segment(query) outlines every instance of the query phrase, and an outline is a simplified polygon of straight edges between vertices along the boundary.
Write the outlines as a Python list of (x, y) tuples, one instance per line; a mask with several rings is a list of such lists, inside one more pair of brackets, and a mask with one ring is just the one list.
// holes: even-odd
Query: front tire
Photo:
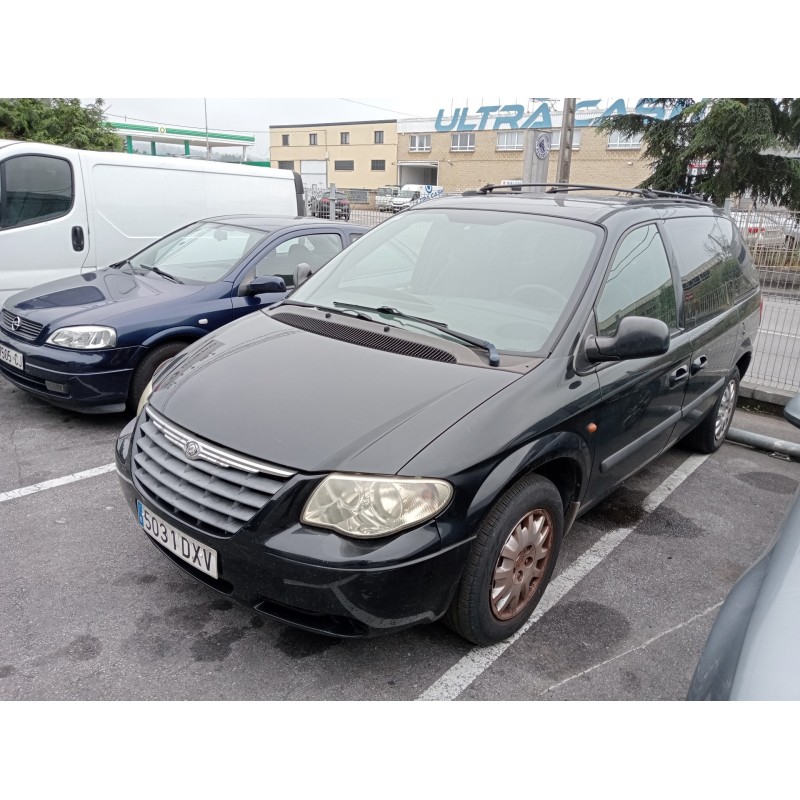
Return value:
[(714, 406), (709, 413), (699, 425), (685, 437), (685, 443), (691, 448), (701, 453), (708, 454), (712, 453), (720, 448), (730, 427), (735, 410), (740, 380), (739, 368), (734, 368), (725, 383)]
[(135, 370), (131, 381), (127, 406), (129, 414), (135, 414), (142, 394), (157, 368), (163, 363), (176, 355), (188, 346), (188, 342), (169, 342), (157, 346), (144, 357)]
[(540, 600), (552, 574), (560, 548), (564, 527), (562, 498), (554, 484), (542, 476), (533, 474), (521, 479), (498, 499), (480, 526), (453, 600), (444, 618), (445, 624), (461, 636), (478, 645), (490, 645), (508, 638), (523, 626)]

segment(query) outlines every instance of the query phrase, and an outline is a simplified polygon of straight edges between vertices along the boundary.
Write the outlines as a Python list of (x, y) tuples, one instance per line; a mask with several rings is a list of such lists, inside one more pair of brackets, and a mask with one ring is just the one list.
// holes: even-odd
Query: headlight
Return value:
[(347, 535), (362, 538), (385, 536), (422, 523), (432, 518), (448, 505), (453, 495), (453, 487), (444, 480), (382, 477), (363, 477), (338, 474), (331, 474), (324, 479), (308, 500), (301, 516), (304, 523), (332, 529)]
[(114, 347), (116, 343), (116, 332), (113, 328), (101, 326), (88, 325), (60, 328), (51, 334), (46, 343), (67, 348), (89, 350)]

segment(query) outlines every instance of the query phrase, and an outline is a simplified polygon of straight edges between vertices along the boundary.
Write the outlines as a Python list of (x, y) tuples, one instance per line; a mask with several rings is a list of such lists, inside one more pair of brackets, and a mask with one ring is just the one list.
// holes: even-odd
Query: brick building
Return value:
[[(288, 126), (273, 126), (270, 130), (270, 153), (272, 165), (300, 171), (307, 186), (319, 188), (334, 183), (341, 189), (376, 189), (384, 185), (427, 184), (443, 186), (447, 193), (523, 177), (525, 143), (531, 139), (527, 130), (550, 133), (551, 147), (548, 168), (548, 181), (555, 180), (561, 131), (561, 118), (544, 103), (532, 110), (516, 105), (481, 107), (472, 115), (466, 107), (430, 118)], [(576, 114), (570, 182), (634, 187), (651, 172), (641, 157), (641, 142), (626, 140), (618, 135), (599, 134), (592, 124), (597, 118), (630, 110), (619, 100), (606, 109), (584, 107)], [(599, 102), (584, 101), (581, 106)]]

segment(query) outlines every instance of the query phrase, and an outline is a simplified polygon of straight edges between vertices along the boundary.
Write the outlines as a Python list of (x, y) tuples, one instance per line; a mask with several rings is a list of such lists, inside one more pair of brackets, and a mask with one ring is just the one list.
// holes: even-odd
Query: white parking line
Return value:
[(716, 610), (722, 605), (722, 600), (712, 606), (679, 624), (652, 637), (641, 644), (571, 676), (551, 686), (539, 693), (539, 695), (545, 694), (593, 671), (599, 668), (607, 665), (636, 651), (644, 649), (658, 640), (687, 626)]
[[(546, 590), (540, 602), (529, 619), (519, 631), (507, 640), (488, 647), (475, 647), (419, 696), (417, 700), (454, 700), (485, 671), (540, 618), (555, 605), (584, 577), (619, 545), (635, 528), (618, 528), (606, 534), (553, 580)], [(707, 459), (709, 455), (695, 455), (688, 458), (654, 490), (643, 501), (643, 510), (649, 514), (653, 511), (688, 477)]]
[(113, 463), (47, 481), (2, 493), (0, 493), (0, 503), (28, 495), (74, 482), (106, 473), (116, 469)]

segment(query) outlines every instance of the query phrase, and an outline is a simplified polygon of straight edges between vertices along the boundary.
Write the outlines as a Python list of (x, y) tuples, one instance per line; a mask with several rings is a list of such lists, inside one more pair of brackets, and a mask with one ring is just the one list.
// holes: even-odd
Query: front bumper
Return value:
[(117, 445), (117, 468), (124, 496), (138, 520), (137, 499), (169, 524), (216, 551), (219, 578), (212, 578), (171, 553), (141, 531), (152, 543), (186, 573), (240, 604), (260, 614), (306, 630), (339, 637), (363, 637), (387, 633), (436, 620), (444, 614), (452, 598), (468, 553), (469, 540), (443, 551), (435, 521), (393, 536), (371, 541), (353, 540), (330, 531), (307, 527), (299, 522), (300, 510), (321, 476), (295, 476), (282, 487), (252, 520), (231, 536), (216, 536), (177, 517), (135, 482), (131, 472), (131, 447), (136, 421), (132, 421), (121, 433)]
[(24, 371), (0, 361), (0, 375), (19, 388), (58, 407), (86, 413), (102, 413), (124, 411), (134, 364), (138, 358), (139, 347), (118, 348), (90, 351), (70, 350), (28, 342), (11, 336), (0, 330), (0, 343), (24, 356)]

